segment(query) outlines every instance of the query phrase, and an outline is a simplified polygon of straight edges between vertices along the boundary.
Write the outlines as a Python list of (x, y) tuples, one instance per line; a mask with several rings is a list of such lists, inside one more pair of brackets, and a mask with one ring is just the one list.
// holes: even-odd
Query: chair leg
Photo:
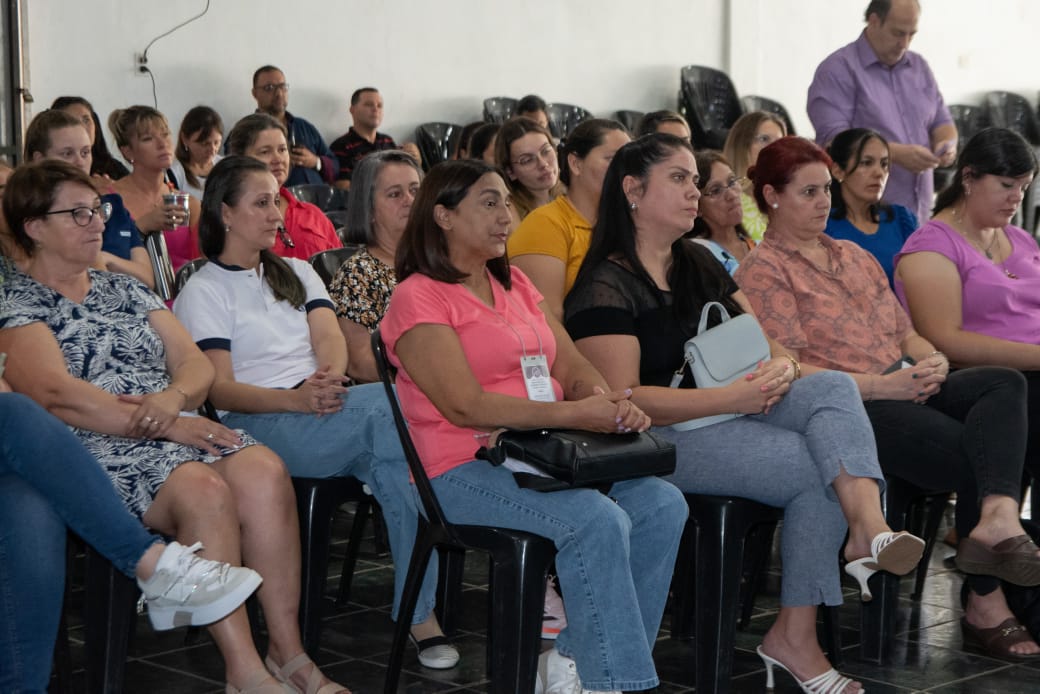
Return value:
[(85, 634), (87, 687), (90, 692), (118, 694), (122, 692), (130, 633), (134, 623), (134, 603), (137, 592), (136, 587), (130, 579), (116, 571), (108, 561), (88, 547), (85, 589)]
[(434, 546), (432, 541), (431, 530), (425, 518), (420, 514), (416, 541), (409, 562), (408, 571), (400, 602), (398, 619), (395, 625), (394, 638), (388, 658), (384, 690), (384, 694), (396, 694), (403, 662), (404, 649), (409, 637), (411, 620), (405, 617), (414, 613), (425, 572)]
[(828, 657), (833, 667), (840, 669), (844, 666), (844, 656), (841, 639), (839, 613), (839, 608), (824, 605), (820, 608), (822, 620), (822, 642), (826, 647)]
[[(898, 597), (900, 577), (884, 572), (878, 572), (870, 579), (873, 601), (861, 603), (861, 635), (860, 654), (862, 659), (878, 664), (882, 662), (886, 648), (891, 639), (895, 613), (898, 606)], [(911, 490), (905, 482), (890, 479), (884, 498), (884, 505), (886, 520), (892, 529), (898, 531), (907, 527), (914, 496), (907, 496), (920, 492), (915, 489)]]
[(315, 654), (319, 645), (322, 622), (324, 592), (327, 581), (329, 546), (331, 535), (331, 518), (335, 509), (330, 496), (318, 493), (317, 487), (306, 485), (295, 485), (296, 486), (301, 538), (301, 570), (299, 618), (304, 647), (308, 653)]
[(457, 619), (460, 609), (464, 567), (466, 552), (460, 549), (445, 547), (438, 549), (439, 565), (437, 595), (435, 611), (443, 632), (447, 635), (453, 635), (457, 630)]
[(731, 579), (740, 575), (746, 531), (727, 521), (733, 511), (732, 506), (726, 505), (717, 513), (709, 513), (697, 518), (696, 570), (694, 595), (696, 674), (696, 689), (700, 692), (728, 692), (730, 684), (740, 588), (737, 581)]
[(925, 546), (921, 560), (916, 570), (914, 588), (910, 598), (915, 601), (920, 601), (931, 557), (937, 538), (938, 529), (942, 519), (949, 497), (944, 495), (934, 495), (926, 498), (924, 505), (923, 521), (920, 535), (925, 541)]
[(690, 576), (696, 572), (695, 560), (696, 556), (697, 524), (692, 518), (686, 522), (678, 551), (671, 588), (672, 593), (670, 633), (672, 640), (693, 640), (694, 598), (687, 586), (694, 581)]
[(753, 529), (744, 560), (745, 564), (740, 598), (741, 610), (738, 626), (742, 631), (749, 626), (753, 610), (755, 597), (762, 589), (765, 583), (777, 522), (761, 524)]
[(353, 576), (356, 566), (366, 522), (373, 508), (373, 502), (367, 498), (358, 501), (356, 507), (350, 535), (343, 562), (336, 602), (336, 607), (343, 607), (349, 602)]
[[(491, 613), (487, 643), (487, 665), (490, 681), (489, 694), (508, 694), (534, 691), (544, 605), (545, 585), (549, 565), (554, 555), (551, 549), (539, 550), (548, 547), (543, 543), (524, 542), (517, 543), (492, 557), (489, 590)], [(519, 619), (506, 618), (510, 613), (517, 614)]]

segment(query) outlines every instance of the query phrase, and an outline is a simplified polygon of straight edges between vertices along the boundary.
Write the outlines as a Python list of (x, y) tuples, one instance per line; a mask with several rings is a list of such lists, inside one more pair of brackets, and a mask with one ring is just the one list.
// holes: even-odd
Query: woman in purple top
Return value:
[(893, 259), (917, 227), (917, 220), (913, 213), (901, 205), (888, 205), (880, 202), (889, 177), (891, 160), (887, 141), (878, 132), (864, 128), (852, 128), (837, 135), (827, 149), (833, 161), (831, 190), (833, 206), (824, 232), (832, 238), (852, 241), (869, 252), (876, 258), (887, 275), (890, 287), (893, 282)]

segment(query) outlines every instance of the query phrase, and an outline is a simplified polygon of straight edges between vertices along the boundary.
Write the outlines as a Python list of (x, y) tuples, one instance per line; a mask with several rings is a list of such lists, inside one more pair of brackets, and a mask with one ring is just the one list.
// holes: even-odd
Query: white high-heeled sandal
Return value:
[(899, 532), (886, 531), (878, 534), (871, 540), (871, 555), (846, 563), (845, 573), (856, 579), (860, 586), (861, 598), (864, 602), (872, 600), (872, 593), (869, 588), (868, 581), (873, 574), (880, 570), (901, 576), (911, 572), (921, 559), (925, 545), (923, 540), (905, 531)]
[[(853, 679), (843, 676), (833, 667), (828, 671), (804, 681), (799, 680), (790, 669), (781, 662), (765, 654), (759, 645), (756, 650), (766, 667), (767, 673), (767, 682), (766, 689), (772, 691), (774, 687), (774, 677), (773, 668), (778, 667), (788, 673), (796, 682), (803, 692), (810, 694), (841, 694), (849, 684), (855, 683)], [(866, 689), (861, 687), (857, 694), (865, 694)]]

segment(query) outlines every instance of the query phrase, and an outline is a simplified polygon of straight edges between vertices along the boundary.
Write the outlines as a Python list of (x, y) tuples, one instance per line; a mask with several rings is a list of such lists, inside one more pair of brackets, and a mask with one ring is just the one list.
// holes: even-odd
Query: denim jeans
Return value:
[(0, 523), (0, 691), (46, 692), (63, 595), (66, 526), (73, 530), (131, 578), (139, 559), (156, 539), (126, 510), (105, 473), (66, 426), (23, 395), (0, 393)]
[[(320, 417), (298, 413), (251, 414), (228, 412), (221, 419), (226, 426), (243, 429), (272, 449), (282, 458), (291, 476), (319, 478), (354, 476), (369, 486), (383, 511), (395, 565), (395, 578), (392, 617), (395, 621), (418, 526), (418, 514), (407, 465), (384, 389), (380, 382), (351, 387), (343, 397), (343, 408), (337, 413)], [(412, 620), (413, 625), (425, 621), (434, 609), (436, 599), (437, 561), (431, 561)]]
[[(904, 479), (919, 487), (937, 490), (953, 489), (957, 494), (955, 525), (959, 537), (965, 538), (979, 521), (981, 498), (994, 493), (1017, 499), (1021, 492), (1022, 469), (1026, 454), (1028, 426), (1026, 380), (1017, 370), (1000, 367), (974, 367), (951, 372), (939, 392), (921, 406), (909, 401), (872, 401), (865, 405), (875, 432), (881, 464), (885, 473)], [(994, 577), (970, 576), (969, 581), (974, 592), (985, 595), (1000, 585)]]
[(876, 479), (883, 485), (873, 434), (853, 378), (838, 372), (820, 372), (794, 382), (788, 394), (768, 414), (741, 417), (694, 430), (682, 431), (660, 426), (653, 431), (676, 444), (678, 456), (676, 472), (668, 479), (685, 492), (742, 497), (784, 509), (781, 543), (782, 565), (781, 605), (785, 606), (837, 605), (842, 603), (838, 556), (848, 525), (831, 484), (843, 469), (853, 476)]
[(484, 461), (472, 461), (434, 478), (431, 483), (449, 522), (461, 524), (485, 524), (526, 531), (551, 539), (557, 547), (556, 568), (567, 611), (567, 627), (560, 633), (555, 646), (559, 653), (574, 659), (583, 688), (595, 690), (640, 690), (658, 686), (652, 655), (670, 583), (679, 541), (689, 511), (682, 495), (675, 487), (658, 478), (646, 478), (615, 484), (607, 496), (593, 490), (583, 489), (543, 493), (517, 487), (511, 472)]

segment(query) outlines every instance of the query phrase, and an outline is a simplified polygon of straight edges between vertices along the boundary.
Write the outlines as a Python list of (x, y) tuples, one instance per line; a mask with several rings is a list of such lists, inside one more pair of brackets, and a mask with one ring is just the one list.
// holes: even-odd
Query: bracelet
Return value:
[(187, 405), (190, 399), (187, 393), (179, 387), (175, 385), (171, 385), (170, 388), (183, 396), (184, 400), (182, 407)]
[(798, 380), (801, 376), (801, 369), (800, 364), (794, 357), (789, 354), (784, 353), (783, 357), (787, 358), (791, 363), (794, 370), (794, 378), (791, 380)]
[(943, 358), (948, 364), (949, 362), (948, 358), (942, 351), (936, 350), (926, 356), (927, 359), (933, 356), (939, 356)]

